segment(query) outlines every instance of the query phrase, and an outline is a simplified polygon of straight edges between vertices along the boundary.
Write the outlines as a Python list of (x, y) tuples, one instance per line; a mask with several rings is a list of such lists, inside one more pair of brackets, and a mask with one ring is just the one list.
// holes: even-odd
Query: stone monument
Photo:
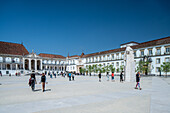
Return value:
[(125, 72), (124, 76), (125, 74), (125, 81), (128, 82), (135, 82), (135, 67), (134, 56), (134, 52), (132, 48), (128, 45), (127, 45), (124, 55), (125, 65), (125, 69), (123, 70), (125, 70), (124, 74)]

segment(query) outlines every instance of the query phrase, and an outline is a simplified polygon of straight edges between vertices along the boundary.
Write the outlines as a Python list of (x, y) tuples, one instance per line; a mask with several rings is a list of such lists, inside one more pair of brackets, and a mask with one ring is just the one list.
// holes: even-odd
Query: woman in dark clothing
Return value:
[(36, 82), (36, 79), (35, 74), (31, 74), (31, 76), (29, 80), (29, 83), (32, 89), (32, 91), (34, 91)]
[(123, 82), (123, 72), (121, 72), (120, 77), (120, 82)]
[(101, 82), (101, 71), (98, 76), (99, 76), (99, 82)]
[(136, 75), (136, 84), (137, 82), (135, 89), (139, 89), (136, 87), (138, 86), (140, 90), (143, 88), (140, 88), (140, 73), (139, 71)]

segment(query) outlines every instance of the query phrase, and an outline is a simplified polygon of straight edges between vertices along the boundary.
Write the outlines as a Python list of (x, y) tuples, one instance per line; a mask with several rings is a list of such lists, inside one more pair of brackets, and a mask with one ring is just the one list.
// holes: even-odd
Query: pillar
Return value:
[[(23, 57), (23, 70), (25, 70), (25, 59)], [(21, 58), (20, 61), (21, 63)]]
[(42, 58), (40, 61), (40, 70), (42, 70)]
[(35, 64), (34, 62), (35, 67), (34, 65), (35, 72), (37, 69), (37, 59), (34, 60)]
[(31, 59), (29, 59), (29, 70), (31, 70)]

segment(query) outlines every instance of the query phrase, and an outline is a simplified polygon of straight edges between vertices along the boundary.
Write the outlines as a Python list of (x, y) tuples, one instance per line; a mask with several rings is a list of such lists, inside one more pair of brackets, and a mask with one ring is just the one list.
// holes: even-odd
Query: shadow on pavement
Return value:
[(47, 89), (44, 91), (51, 91), (51, 89)]
[(40, 91), (42, 89), (37, 89), (33, 91), (37, 92), (35, 91)]

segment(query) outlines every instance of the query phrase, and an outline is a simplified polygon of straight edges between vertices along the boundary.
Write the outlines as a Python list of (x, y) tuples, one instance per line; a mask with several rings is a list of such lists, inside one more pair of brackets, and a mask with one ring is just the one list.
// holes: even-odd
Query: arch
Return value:
[(37, 70), (41, 70), (41, 61), (39, 60), (37, 60)]
[(31, 60), (31, 70), (35, 70), (35, 60)]
[(29, 60), (27, 58), (25, 61), (25, 70), (29, 70)]

